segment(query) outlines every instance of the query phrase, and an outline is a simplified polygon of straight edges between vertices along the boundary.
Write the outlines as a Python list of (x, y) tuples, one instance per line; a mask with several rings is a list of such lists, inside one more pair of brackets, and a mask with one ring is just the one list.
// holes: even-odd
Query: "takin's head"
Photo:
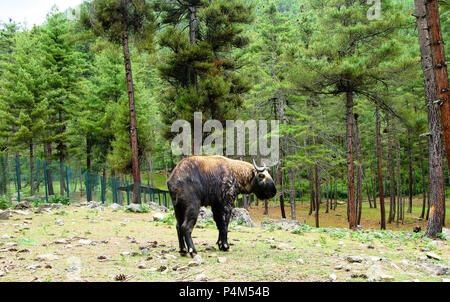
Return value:
[(251, 181), (251, 191), (255, 194), (258, 199), (264, 200), (272, 198), (276, 195), (277, 192), (275, 184), (271, 176), (267, 170), (267, 168), (264, 164), (264, 167), (258, 167), (253, 159), (253, 164), (255, 169), (253, 177)]

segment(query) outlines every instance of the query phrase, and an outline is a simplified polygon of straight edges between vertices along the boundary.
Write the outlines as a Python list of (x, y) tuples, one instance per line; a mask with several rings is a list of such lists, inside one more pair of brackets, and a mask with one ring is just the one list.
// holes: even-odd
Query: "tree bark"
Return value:
[(412, 163), (413, 159), (412, 152), (412, 146), (410, 130), (408, 128), (407, 132), (408, 142), (408, 153), (409, 157), (408, 170), (409, 192), (408, 190), (409, 196), (409, 200), (408, 209), (407, 213), (412, 213), (413, 190), (413, 170)]
[(129, 47), (128, 28), (128, 23), (127, 25), (128, 17), (126, 14), (126, 4), (127, 0), (122, 0), (122, 7), (124, 11), (125, 19), (123, 31), (123, 49), (125, 66), (126, 78), (128, 93), (129, 104), (130, 122), (130, 140), (132, 152), (132, 169), (134, 185), (133, 188), (133, 203), (139, 203), (139, 192), (141, 183), (141, 179), (139, 163), (138, 142), (137, 125), (136, 116), (135, 101), (133, 81), (132, 70)]
[(319, 225), (319, 210), (320, 206), (319, 187), (319, 177), (318, 166), (316, 162), (314, 170), (315, 178), (315, 193), (316, 191), (315, 200), (315, 225), (318, 229)]
[(47, 181), (48, 191), (48, 195), (52, 196), (54, 195), (53, 178), (53, 174), (51, 169), (52, 161), (52, 144), (50, 143), (44, 145), (44, 151), (46, 155), (47, 167)]
[(438, 0), (428, 0), (425, 2), (427, 19), (430, 30), (431, 56), (432, 60), (432, 65), (434, 70), (435, 76), (437, 94), (433, 102), (437, 101), (440, 106), (442, 130), (445, 144), (445, 153), (446, 151), (448, 169), (450, 170), (450, 98), (448, 76), (447, 67), (444, 49), (444, 42), (442, 34), (439, 15)]
[(356, 197), (357, 217), (357, 225), (360, 225), (362, 212), (362, 197), (363, 199), (362, 192), (362, 170), (360, 158), (360, 143), (359, 134), (358, 115), (356, 114), (354, 115), (355, 121), (355, 148), (356, 154), (357, 167), (356, 192), (357, 199)]
[(376, 130), (377, 144), (376, 142), (377, 148), (377, 169), (379, 189), (380, 209), (381, 216), (380, 217), (380, 225), (382, 230), (386, 229), (385, 209), (384, 198), (383, 186), (382, 171), (381, 154), (382, 150), (381, 141), (381, 129), (380, 110), (378, 106), (376, 108)]
[(419, 147), (421, 151), (420, 156), (420, 164), (422, 172), (422, 186), (423, 198), (422, 211), (420, 217), (422, 220), (425, 216), (426, 202), (426, 174), (424, 160), (425, 154), (424, 147), (421, 140), (419, 140)]
[[(400, 142), (397, 137), (397, 131), (395, 119), (393, 119), (393, 126), (394, 140), (396, 143), (396, 158), (397, 178), (397, 201), (398, 199), (397, 206), (397, 213), (396, 226), (398, 227), (399, 223), (400, 213), (403, 213), (403, 206), (402, 198), (401, 193), (401, 181), (400, 160)], [(400, 207), (400, 203), (402, 203), (402, 206), (400, 210)], [(402, 221), (403, 219), (403, 214), (402, 215)], [(402, 212), (399, 211), (402, 209)]]
[(394, 169), (395, 169), (393, 154), (393, 141), (392, 134), (393, 132), (391, 127), (389, 113), (386, 114), (386, 119), (388, 135), (388, 161), (389, 179), (390, 201), (390, 207), (388, 223), (392, 223), (395, 219), (396, 213), (396, 207), (395, 184), (395, 173)]
[(31, 196), (34, 196), (34, 156), (33, 143), (31, 140), (29, 145), (30, 157), (30, 192)]
[(347, 128), (347, 167), (348, 189), (348, 195), (349, 229), (356, 229), (357, 224), (356, 223), (355, 193), (354, 186), (354, 151), (353, 138), (354, 118), (353, 109), (354, 105), (353, 100), (353, 90), (349, 87), (346, 93), (346, 106)]
[(92, 201), (92, 195), (91, 176), (90, 174), (91, 170), (91, 150), (92, 148), (91, 141), (87, 135), (86, 140), (86, 174), (86, 186), (85, 184), (86, 190), (86, 197), (88, 202)]
[[(423, 0), (414, 0), (417, 16), (417, 23), (419, 43), (422, 60), (422, 68), (424, 75), (426, 102), (428, 114), (429, 146), (429, 213), (426, 214), (429, 216), (427, 228), (423, 236), (434, 238), (442, 231), (443, 220), (444, 192), (444, 175), (441, 139), (441, 121), (439, 103), (434, 102), (439, 98), (446, 96), (441, 93), (438, 95), (438, 86), (436, 82), (438, 76), (441, 77), (439, 70), (443, 71), (444, 68), (433, 70), (436, 66), (433, 62), (433, 53), (431, 45), (437, 42), (434, 31), (433, 38), (428, 31), (429, 26), (435, 28), (439, 21), (435, 7), (437, 10), (437, 1), (433, 1), (429, 2), (432, 15), (427, 17), (427, 10)], [(446, 100), (446, 106), (450, 105)]]
[(291, 214), (291, 218), (292, 220), (296, 220), (296, 198), (295, 179), (295, 172), (293, 167), (289, 167), (288, 170), (289, 183), (290, 195), (290, 202)]

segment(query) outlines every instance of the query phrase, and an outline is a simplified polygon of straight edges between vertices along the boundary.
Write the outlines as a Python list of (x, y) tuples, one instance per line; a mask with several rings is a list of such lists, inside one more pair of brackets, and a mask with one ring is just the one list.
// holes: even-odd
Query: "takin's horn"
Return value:
[(263, 172), (267, 169), (266, 165), (264, 163), (264, 167), (261, 167), (263, 168), (257, 166), (254, 157), (253, 160), (253, 164), (255, 168), (257, 171), (258, 172), (262, 173)]

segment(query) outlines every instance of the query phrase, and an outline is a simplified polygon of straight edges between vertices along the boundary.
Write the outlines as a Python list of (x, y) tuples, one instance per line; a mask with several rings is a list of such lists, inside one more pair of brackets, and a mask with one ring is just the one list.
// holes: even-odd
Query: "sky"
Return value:
[(34, 24), (39, 25), (44, 22), (47, 14), (55, 4), (61, 12), (70, 7), (74, 7), (84, 1), (82, 0), (0, 0), (0, 22), (9, 22), (9, 17), (15, 21), (26, 25), (27, 28), (31, 28)]

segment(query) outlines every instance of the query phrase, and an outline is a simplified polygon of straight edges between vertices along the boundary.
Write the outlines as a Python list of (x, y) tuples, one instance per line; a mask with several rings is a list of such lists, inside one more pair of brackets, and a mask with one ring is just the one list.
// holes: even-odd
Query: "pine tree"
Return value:
[(133, 202), (137, 204), (139, 196), (139, 187), (141, 184), (141, 179), (139, 163), (138, 136), (135, 99), (135, 95), (129, 46), (130, 38), (134, 38), (142, 49), (149, 49), (152, 41), (154, 28), (154, 19), (150, 5), (146, 0), (95, 0), (89, 3), (90, 7), (88, 14), (82, 17), (82, 21), (87, 27), (92, 27), (97, 34), (105, 37), (117, 44), (122, 46), (128, 95), (130, 122), (129, 128), (132, 157), (132, 168), (134, 184), (133, 195)]

